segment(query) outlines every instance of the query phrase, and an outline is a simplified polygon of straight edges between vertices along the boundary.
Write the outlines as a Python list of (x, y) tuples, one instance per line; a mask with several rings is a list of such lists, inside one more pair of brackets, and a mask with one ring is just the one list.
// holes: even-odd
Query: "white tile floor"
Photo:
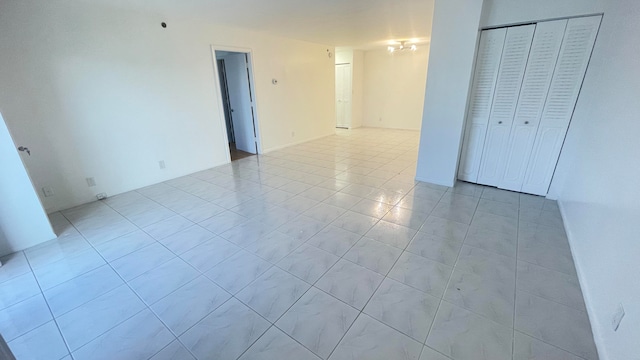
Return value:
[(19, 359), (416, 359), (598, 359), (596, 350), (557, 204), (546, 199), (463, 183), (449, 188), (414, 182), (418, 132), (359, 129), (201, 172), (51, 215), (59, 239), (3, 258), (0, 273), (0, 331)]

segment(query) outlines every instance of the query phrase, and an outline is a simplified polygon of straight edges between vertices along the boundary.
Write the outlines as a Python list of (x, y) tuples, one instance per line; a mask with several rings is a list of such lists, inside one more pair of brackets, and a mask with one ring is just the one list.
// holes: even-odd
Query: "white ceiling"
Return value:
[(361, 49), (383, 48), (391, 40), (419, 39), (419, 42), (427, 42), (430, 37), (434, 0), (181, 0), (128, 0), (119, 3), (140, 7), (172, 17), (196, 17), (201, 20), (232, 26), (262, 31), (285, 37), (337, 46), (349, 46)]

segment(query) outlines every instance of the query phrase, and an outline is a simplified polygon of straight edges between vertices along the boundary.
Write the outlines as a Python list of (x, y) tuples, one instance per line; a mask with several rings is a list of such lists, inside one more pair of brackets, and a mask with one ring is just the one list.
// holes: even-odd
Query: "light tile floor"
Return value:
[(368, 129), (358, 129), (215, 168), (50, 215), (59, 239), (4, 257), (0, 273), (0, 331), (19, 359), (421, 359), (598, 359), (588, 318), (557, 205), (542, 198), (464, 183), (449, 188), (414, 182), (418, 132)]

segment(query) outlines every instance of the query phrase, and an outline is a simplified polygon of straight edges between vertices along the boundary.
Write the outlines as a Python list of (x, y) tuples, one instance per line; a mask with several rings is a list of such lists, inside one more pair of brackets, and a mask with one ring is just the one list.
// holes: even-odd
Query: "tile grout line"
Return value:
[[(108, 265), (114, 272), (123, 282), (123, 284), (116, 287), (116, 288), (121, 286), (126, 285), (144, 305), (148, 307), (144, 301), (140, 297), (129, 285), (111, 265), (95, 247), (94, 244), (89, 241), (85, 238), (85, 239), (97, 254), (105, 261), (105, 265)], [(98, 335), (85, 343), (81, 346), (77, 348), (74, 352), (79, 350), (88, 344), (97, 339), (111, 330), (142, 312), (145, 309), (142, 309), (131, 316), (127, 318), (103, 332)], [(70, 220), (65, 216), (67, 215), (62, 214), (69, 223), (72, 226), (84, 237)], [(70, 311), (64, 314), (67, 314), (91, 301), (95, 300), (97, 297), (91, 300), (86, 302)], [(76, 358), (70, 350), (70, 354), (73, 359)], [(114, 290), (115, 288), (105, 293), (105, 294), (110, 292)], [(66, 343), (66, 338), (62, 336), (65, 341)], [(89, 273), (86, 272), (82, 274)], [(78, 277), (77, 275), (74, 279)], [(99, 297), (103, 295), (97, 296)]]
[[(240, 293), (241, 291), (249, 286), (257, 280), (257, 278), (256, 278), (244, 287), (237, 292), (234, 294), (230, 294), (231, 296), (225, 303), (232, 298), (234, 298), (241, 303), (251, 308), (249, 305), (244, 303), (243, 301), (236, 297), (236, 294)], [(288, 255), (290, 254), (298, 248), (307, 243), (308, 240), (315, 235), (331, 224), (330, 222), (329, 224), (327, 224), (313, 235), (308, 239), (302, 243), (297, 247), (287, 254)], [(266, 259), (262, 259), (270, 263), (271, 265), (265, 272), (269, 270), (274, 267), (277, 267), (277, 265), (266, 260)], [(183, 332), (183, 334), (187, 332), (188, 330), (192, 328), (198, 323), (200, 323), (204, 318), (204, 317), (197, 322), (197, 323), (193, 325), (188, 329)], [(260, 316), (268, 322), (272, 324), (272, 326), (275, 326), (275, 322), (273, 323), (271, 323), (271, 321), (263, 317), (261, 314), (257, 313)], [(305, 294), (306, 294), (311, 287), (315, 287), (312, 285), (302, 296), (291, 305), (292, 306)], [(209, 315), (213, 312), (218, 308), (224, 304), (221, 304), (220, 306), (208, 313), (205, 317)], [(189, 349), (183, 344), (182, 344), (181, 340), (176, 335), (177, 340), (186, 348)], [(279, 232), (276, 228), (269, 233), (269, 234), (273, 233), (277, 231)], [(208, 279), (212, 281), (212, 280), (207, 277), (203, 272), (199, 272), (203, 275)], [(352, 247), (363, 237), (365, 236), (361, 235), (361, 238), (352, 245)], [(245, 248), (243, 248), (236, 244), (233, 244), (240, 247), (240, 249), (247, 251)], [(168, 296), (176, 291), (180, 288), (182, 287), (182, 286), (180, 287), (169, 294), (166, 296)], [(264, 334), (263, 332), (263, 334), (255, 340), (258, 341)], [(154, 314), (155, 316), (155, 312), (151, 309), (149, 305), (147, 305)], [(329, 271), (335, 264), (333, 266), (326, 271), (325, 272), (325, 273)], [(291, 274), (287, 271), (284, 272), (288, 272), (287, 273), (294, 276), (295, 278), (295, 275)], [(179, 255), (174, 253), (177, 257), (181, 257)], [(250, 346), (244, 351), (246, 352), (251, 346)], [(284, 313), (278, 318), (278, 319), (284, 315)], [(290, 307), (286, 310), (288, 311), (291, 307)], [(117, 210), (113, 209), (113, 210), (117, 212)], [(333, 295), (327, 294), (329, 295), (333, 297)], [(165, 206), (161, 204), (159, 204), (162, 206)], [(254, 255), (258, 256), (259, 255), (253, 254)], [(194, 269), (198, 271), (200, 270), (196, 269)], [(324, 272), (322, 276), (321, 274), (321, 278), (324, 274)], [(144, 196), (146, 195), (140, 194)], [(293, 196), (297, 196), (299, 195), (295, 195)], [(323, 251), (325, 250), (319, 249)], [(263, 273), (261, 275), (265, 273), (263, 271)], [(254, 312), (256, 311), (252, 309)], [(294, 339), (296, 342), (298, 341)], [(301, 216), (300, 214), (298, 217)], [(224, 239), (227, 241), (229, 240)], [(155, 240), (158, 242), (160, 241)], [(160, 244), (163, 245), (164, 247), (164, 244)], [(170, 249), (167, 250), (171, 251)], [(320, 278), (316, 281), (317, 282)], [(345, 259), (345, 260), (349, 261), (346, 259)], [(213, 281), (214, 283), (216, 282), (214, 281)], [(163, 321), (161, 320), (160, 320), (161, 322)], [(342, 258), (341, 256), (340, 259)], [(259, 275), (258, 278), (260, 277)], [(170, 184), (169, 186), (171, 186)], [(219, 236), (218, 234), (217, 236)], [(231, 243), (233, 243), (232, 241)], [(249, 253), (251, 253), (250, 251)], [(240, 356), (242, 356), (241, 354)], [(348, 250), (347, 251), (348, 253)], [(315, 285), (315, 282), (314, 283)], [(286, 311), (285, 312), (286, 314)], [(164, 322), (163, 323), (164, 325)], [(165, 325), (166, 327), (166, 324)], [(266, 334), (266, 331), (265, 332)], [(285, 333), (286, 335), (286, 332)], [(253, 346), (253, 343), (252, 344)]]
[[(452, 270), (446, 285), (445, 285), (443, 293), (438, 299), (438, 304), (435, 310), (434, 315), (426, 335), (425, 339), (422, 343), (422, 347), (421, 351), (419, 355), (419, 359), (420, 359), (425, 348), (426, 347), (437, 353), (442, 355), (448, 359), (451, 359), (449, 357), (439, 351), (434, 349), (426, 344), (435, 320), (437, 314), (448, 286), (450, 280), (455, 269), (455, 261), (454, 265), (450, 265), (444, 264), (452, 269)], [(432, 215), (435, 209), (445, 195), (445, 194), (449, 192), (451, 188), (449, 188), (443, 192), (433, 208), (429, 212), (426, 219), (422, 224), (419, 229), (414, 236), (407, 246), (408, 247), (415, 238), (419, 234), (426, 223), (427, 219), (432, 216), (436, 217), (438, 216)], [(456, 263), (460, 252), (462, 248), (463, 243), (461, 243), (456, 258)], [(420, 291), (424, 292), (420, 289), (418, 289), (410, 285), (402, 283), (405, 285)], [(441, 264), (443, 264), (439, 261), (426, 258), (426, 259), (434, 261)], [(416, 254), (414, 255), (420, 256), (424, 258), (422, 255)], [(409, 251), (405, 249), (406, 252), (413, 253)], [(429, 294), (425, 292), (425, 293), (432, 296), (434, 295)], [(396, 280), (391, 278), (389, 279)], [(401, 332), (400, 330), (396, 329)]]
[(583, 310), (577, 309), (575, 307), (550, 299), (541, 296), (530, 291), (520, 289), (516, 289), (516, 290), (521, 292), (526, 293), (531, 296), (533, 296), (547, 301), (553, 303), (557, 305), (562, 305), (560, 306), (568, 308), (571, 310), (587, 315), (587, 312)]
[[(368, 304), (375, 295), (378, 290), (384, 281), (388, 278), (394, 280), (388, 277), (388, 275), (396, 264), (400, 258), (405, 253), (407, 248), (411, 242), (410, 240), (399, 255), (384, 276), (382, 280), (378, 285), (364, 305), (354, 320), (347, 329), (336, 345), (330, 353), (327, 358), (330, 358), (331, 356), (339, 346), (342, 341), (353, 325), (364, 311), (364, 310)], [(415, 341), (413, 338), (396, 329), (391, 326), (384, 323), (374, 318), (373, 319), (375, 320), (386, 326), (387, 326), (395, 330), (411, 339)], [(425, 337), (425, 342), (419, 342), (422, 346), (420, 353), (421, 354), (425, 345), (426, 339)], [(414, 236), (414, 237), (418, 235), (419, 229)], [(357, 242), (356, 243), (349, 249), (353, 248)], [(415, 183), (414, 185), (410, 191), (415, 187)], [(366, 312), (365, 315), (370, 316)], [(344, 254), (346, 255), (349, 250)], [(386, 213), (388, 214), (391, 210)], [(421, 229), (424, 224), (421, 226)], [(362, 266), (357, 264), (355, 265)], [(421, 289), (420, 291), (424, 292)], [(348, 259), (344, 259), (348, 261)]]
[[(328, 360), (340, 345), (343, 340), (349, 331), (364, 311), (364, 310), (370, 301), (375, 295), (378, 290), (384, 281), (389, 273), (393, 268), (404, 252), (404, 248), (398, 257), (394, 262), (385, 275), (383, 275), (383, 278), (371, 294), (371, 295), (362, 307), (363, 308), (359, 310), (356, 308), (359, 312), (354, 319), (355, 320), (351, 323), (327, 357)], [(357, 242), (344, 254), (346, 255), (349, 250), (353, 248)], [(365, 236), (363, 235), (358, 242)], [(347, 259), (343, 259), (350, 262), (352, 262)], [(358, 266), (363, 266), (353, 263)], [(390, 325), (389, 327), (393, 329)], [(363, 268), (370, 270), (364, 267)], [(373, 320), (380, 321), (375, 319)], [(382, 324), (387, 325), (381, 322)], [(334, 295), (328, 294), (332, 296)], [(378, 274), (380, 273), (375, 272)]]
[(511, 356), (513, 360), (515, 353), (515, 336), (517, 303), (517, 296), (518, 288), (517, 290), (518, 270), (518, 255), (520, 239), (520, 214), (521, 202), (520, 196), (518, 196), (518, 220), (516, 226), (516, 242), (515, 265), (514, 287), (513, 304), (514, 302), (513, 308), (512, 331), (512, 349)]
[[(174, 256), (182, 261), (199, 273), (201, 273), (197, 277), (180, 286), (161, 298), (156, 301), (155, 303), (169, 296), (177, 291), (184, 286), (193, 281), (199, 276), (203, 276), (215, 284), (230, 295), (230, 298), (226, 300), (217, 307), (211, 311), (201, 319), (182, 333), (183, 334), (193, 327), (205, 318), (227, 302), (232, 298), (235, 298), (235, 295), (230, 293), (225, 289), (220, 286), (214, 281), (208, 277), (205, 273), (194, 267), (183, 259), (177, 254), (167, 247), (162, 243), (151, 236), (152, 235), (147, 234), (157, 243), (165, 248), (174, 255)], [(147, 304), (133, 288), (129, 285), (129, 281), (126, 280), (112, 267), (110, 262), (103, 258), (105, 261), (111, 268), (123, 281), (129, 288), (141, 301), (152, 314), (158, 319), (174, 338), (174, 339), (161, 349), (153, 355), (151, 357), (155, 356), (158, 353), (163, 349), (168, 346), (174, 341), (178, 341), (190, 354), (197, 358), (187, 346), (185, 346), (181, 339), (176, 335), (173, 332), (163, 320), (159, 318), (155, 311), (151, 307), (152, 304)], [(114, 326), (90, 341), (87, 344), (103, 335), (109, 331), (135, 316), (143, 311), (144, 309), (130, 317), (118, 324)], [(162, 266), (162, 264), (155, 268), (147, 271), (131, 279), (131, 281), (141, 276)], [(117, 210), (112, 208), (113, 212), (114, 211), (128, 220), (124, 215), (120, 214)], [(143, 229), (138, 227), (137, 225), (133, 224), (135, 226), (142, 232), (147, 233)], [(99, 251), (94, 247), (94, 250), (102, 257)], [(241, 250), (245, 249), (236, 244)], [(111, 208), (111, 206), (107, 203), (104, 204)], [(272, 264), (267, 271), (275, 265)], [(141, 249), (138, 249), (128, 254), (130, 254)], [(67, 219), (74, 228), (75, 226)], [(166, 207), (165, 205), (159, 204), (161, 206)], [(236, 300), (241, 301), (237, 297)], [(92, 247), (94, 246), (89, 242)], [(146, 197), (145, 195), (141, 194), (141, 195)], [(173, 210), (166, 208), (171, 211)], [(198, 223), (193, 223), (196, 225)], [(242, 289), (238, 291), (239, 293)], [(215, 234), (213, 235), (220, 236)], [(214, 239), (212, 238), (207, 240)]]
[[(160, 321), (168, 332), (175, 338), (167, 344), (167, 346), (172, 342), (179, 339), (173, 333), (166, 325), (155, 313), (151, 308), (130, 285), (113, 267), (110, 262), (105, 259), (102, 255), (95, 247), (92, 243), (87, 240), (96, 252), (105, 262), (111, 269), (123, 282), (129, 289), (141, 302), (146, 307), (131, 316), (106, 330), (94, 338), (93, 338), (74, 351), (80, 350), (80, 349), (99, 338), (108, 332), (136, 316), (144, 311), (145, 309), (150, 311), (158, 321)], [(63, 214), (62, 214), (69, 223), (75, 228), (75, 225)], [(70, 350), (70, 354), (73, 359), (75, 359), (75, 357)], [(75, 308), (76, 309), (84, 305), (89, 302), (86, 302), (81, 305)], [(122, 216), (119, 212), (112, 208), (112, 209)], [(138, 229), (142, 230), (134, 224)], [(91, 301), (96, 300), (95, 299), (89, 300)], [(155, 238), (154, 240), (159, 243)], [(107, 203), (106, 205), (110, 207)], [(161, 244), (159, 245), (165, 246)]]
[[(305, 293), (305, 294), (312, 288), (316, 289), (323, 292), (334, 299), (340, 301), (349, 306), (357, 311), (359, 311), (354, 320), (347, 329), (343, 335), (327, 357), (327, 360), (338, 346), (344, 337), (363, 311), (365, 306), (364, 305), (361, 311), (331, 294), (321, 289), (316, 287), (315, 284), (321, 279), (332, 269), (337, 265), (340, 260), (344, 260), (361, 267), (361, 265), (352, 262), (347, 259), (344, 259), (344, 255), (345, 255), (360, 241), (366, 236), (364, 235), (356, 234), (361, 237), (356, 241), (345, 251), (343, 255), (339, 257), (337, 261), (322, 274), (311, 286)], [(304, 294), (294, 302), (276, 321), (276, 322), (288, 312), (304, 295)], [(273, 325), (291, 338), (295, 341), (299, 343), (297, 340), (283, 330), (277, 327), (274, 321)], [(371, 295), (372, 298), (373, 296), (381, 284), (382, 280), (381, 282)], [(302, 344), (301, 344), (315, 355), (319, 357), (316, 353), (312, 351)], [(375, 226), (375, 224), (369, 228), (367, 232)], [(379, 219), (376, 224), (381, 220)], [(348, 231), (350, 230), (342, 229)], [(314, 245), (309, 244), (310, 246)], [(321, 249), (319, 250), (326, 251)], [(352, 207), (356, 205), (354, 204)], [(370, 271), (372, 270), (366, 269)]]
[[(467, 225), (465, 235), (463, 240), (459, 247), (455, 262), (451, 267), (452, 269), (439, 301), (435, 314), (426, 337), (424, 345), (427, 346), (426, 344), (428, 339), (431, 334), (437, 316), (439, 312), (446, 293), (452, 278), (458, 262), (460, 254), (464, 245), (468, 232), (470, 225)], [(478, 201), (474, 209), (474, 214), (472, 217), (472, 221), (478, 206), (481, 198), (482, 192), (484, 192), (484, 187), (483, 190), (478, 198)], [(449, 190), (446, 191), (449, 192)]]
[[(517, 274), (518, 272), (517, 267), (518, 261), (522, 261), (531, 264), (531, 263), (523, 260), (519, 260), (516, 252), (516, 286), (514, 294), (514, 316), (513, 335), (512, 356), (515, 356), (515, 333), (517, 332), (523, 334), (541, 342), (556, 349), (566, 352), (575, 356), (578, 358), (583, 359), (583, 357), (576, 354), (571, 351), (562, 348), (548, 342), (535, 336), (533, 336), (516, 329), (515, 324), (516, 314), (516, 305), (515, 300), (517, 296), (517, 292), (519, 291), (517, 287)], [(557, 304), (562, 305), (574, 310), (579, 311), (579, 310), (567, 305), (560, 303), (556, 301), (545, 298), (524, 290), (519, 290), (527, 293), (531, 296), (534, 296)], [(558, 272), (562, 274), (569, 275), (552, 269), (549, 269), (541, 265), (533, 264), (549, 270)], [(518, 235), (517, 250), (519, 246), (520, 235), (518, 230)], [(518, 229), (519, 231), (520, 221), (518, 221)], [(539, 211), (544, 211), (543, 209)]]
[[(257, 277), (245, 286), (243, 287), (233, 294), (228, 292), (227, 290), (223, 288), (213, 280), (209, 278), (206, 274), (198, 269), (194, 269), (200, 272), (201, 275), (205, 277), (210, 281), (211, 281), (222, 289), (230, 295), (230, 298), (226, 300), (223, 304), (221, 304), (202, 318), (195, 323), (182, 333), (182, 335), (184, 334), (199, 323), (216, 310), (231, 299), (233, 298), (237, 300), (239, 302), (246, 306), (259, 316), (269, 323), (271, 324), (269, 328), (266, 329), (264, 333), (259, 336), (252, 344), (247, 347), (239, 357), (245, 352), (266, 333), (269, 329), (270, 328), (275, 326), (275, 322), (272, 322), (268, 319), (263, 316), (259, 313), (255, 311), (252, 307), (245, 303), (240, 299), (235, 296), (238, 294), (246, 288), (248, 287), (255, 282), (265, 273), (271, 269), (275, 267), (281, 270), (286, 272), (288, 274), (293, 276), (297, 278), (298, 277), (294, 275), (283, 269), (282, 269), (275, 264), (263, 258), (260, 259), (262, 259), (270, 264), (270, 267), (263, 272)], [(260, 257), (259, 255), (254, 254), (242, 247), (228, 240), (221, 237), (223, 239), (237, 246), (242, 250), (246, 251), (252, 255)], [(285, 255), (285, 257), (292, 253), (297, 249), (303, 245), (307, 243), (307, 242), (311, 237), (310, 238), (303, 242), (298, 246), (294, 249)], [(315, 286), (312, 285), (299, 298), (285, 311), (285, 313), (303, 296), (307, 293), (310, 288)], [(176, 336), (177, 340), (191, 353), (191, 351), (188, 347), (184, 345), (178, 336)], [(276, 232), (280, 232), (276, 229), (274, 229), (266, 235)], [(314, 234), (315, 235), (328, 226), (330, 224), (327, 224), (327, 225)], [(182, 286), (177, 289), (173, 291), (169, 294), (166, 296), (168, 296), (178, 290), (178, 289), (182, 287)], [(283, 313), (276, 321), (285, 314)], [(226, 259), (218, 263), (219, 264), (225, 261)], [(283, 331), (286, 335), (290, 337), (287, 333)], [(176, 254), (177, 257), (180, 258), (180, 256)], [(292, 338), (294, 341), (298, 342), (298, 341)], [(234, 255), (230, 255), (227, 259), (232, 256)], [(329, 269), (324, 273), (328, 272), (330, 268)], [(325, 250), (320, 249), (320, 250), (324, 251)], [(211, 270), (210, 268), (207, 272)], [(300, 279), (300, 280), (304, 281), (305, 280)], [(196, 355), (192, 353), (192, 355), (194, 355), (195, 356)], [(151, 311), (153, 312), (152, 308)]]
[[(25, 258), (35, 280), (40, 290), (40, 295), (46, 304), (52, 319), (57, 329), (59, 334), (63, 341), (68, 352), (68, 355), (73, 358), (67, 339), (63, 335), (57, 320), (52, 311), (49, 302), (45, 296), (41, 284), (40, 286), (40, 282), (36, 277), (28, 257), (24, 254)], [(13, 339), (12, 341), (36, 329), (41, 327), (47, 323), (45, 323)], [(38, 295), (31, 296), (29, 299), (34, 297)], [(61, 358), (64, 358), (66, 355)]]
[[(360, 241), (365, 238), (366, 232), (365, 235), (356, 234), (361, 237), (351, 245), (338, 260), (321, 275), (314, 282), (289, 308), (272, 323), (272, 327), (274, 327), (281, 331), (290, 338), (308, 350), (315, 355), (321, 357), (306, 346), (294, 338), (285, 331), (281, 329), (276, 325), (277, 321), (281, 319), (291, 308), (297, 304), (304, 295), (312, 288), (313, 288), (326, 294), (332, 298), (343, 303), (351, 308), (355, 309), (358, 313), (354, 319), (354, 320), (349, 326), (333, 348), (329, 355), (328, 354), (327, 359), (331, 356), (342, 340), (346, 335), (355, 322), (360, 316), (363, 313), (364, 309), (375, 293), (387, 277), (384, 275), (383, 279), (378, 285), (361, 310), (358, 309), (329, 293), (315, 286), (316, 283), (321, 279), (332, 269), (337, 265), (340, 260), (344, 260), (349, 262), (357, 266), (363, 267), (364, 269), (380, 274), (372, 270), (366, 268), (349, 260), (343, 257)], [(238, 359), (247, 351), (267, 332), (265, 331), (261, 336), (238, 357)], [(387, 273), (388, 274), (402, 254), (402, 252)], [(316, 247), (311, 244), (307, 244), (322, 251), (326, 251), (322, 249)], [(375, 224), (369, 228), (367, 232), (372, 229), (375, 225)], [(285, 270), (289, 274), (297, 278), (298, 277), (294, 275)], [(310, 238), (302, 244), (306, 244)], [(357, 204), (354, 204), (348, 211)], [(382, 219), (380, 218), (376, 224)], [(330, 224), (324, 227), (327, 228)], [(349, 231), (344, 229), (342, 230)], [(245, 304), (246, 305), (250, 307), (249, 305)], [(299, 279), (303, 281), (305, 280)], [(389, 325), (383, 324), (387, 326)], [(397, 331), (397, 329), (393, 329)]]
[[(303, 296), (312, 288), (314, 288), (318, 290), (323, 292), (329, 296), (333, 297), (332, 298), (342, 302), (348, 306), (355, 309), (355, 310), (359, 310), (358, 309), (353, 307), (352, 305), (348, 304), (340, 299), (339, 299), (323, 290), (319, 288), (315, 287), (315, 284), (326, 275), (329, 271), (335, 267), (340, 260), (342, 260), (345, 254), (346, 255), (363, 237), (364, 239), (364, 235), (356, 234), (360, 236), (360, 238), (351, 245), (343, 255), (339, 257), (337, 261), (330, 267), (319, 277), (314, 282), (290, 307), (282, 314), (272, 323), (271, 327), (274, 327), (281, 331), (290, 338), (308, 350), (315, 355), (319, 357), (317, 354), (310, 349), (308, 349), (305, 345), (301, 343), (286, 332), (278, 327), (277, 328), (276, 322), (286, 314), (294, 305), (298, 303)], [(362, 312), (362, 310), (360, 310), (358, 314), (352, 323), (347, 329), (341, 338), (331, 352), (327, 358), (328, 359), (338, 346), (344, 337), (351, 327), (355, 322)], [(263, 336), (264, 336), (269, 329), (268, 329), (259, 337), (244, 351), (239, 355), (237, 359), (239, 359), (245, 353)], [(295, 277), (298, 278), (298, 277), (294, 275), (283, 269), (280, 269)], [(371, 297), (373, 297), (373, 296), (382, 282), (381, 282), (376, 289), (372, 294)], [(311, 244), (307, 245), (312, 246), (322, 251), (326, 251), (322, 249), (316, 247)], [(306, 241), (298, 247), (298, 248), (304, 244), (306, 244), (313, 236)], [(323, 229), (327, 227), (333, 223), (333, 221), (331, 223), (326, 225)], [(356, 205), (355, 203), (353, 206), (345, 211), (349, 211), (352, 207)], [(368, 229), (369, 230), (375, 226), (375, 224)], [(318, 234), (321, 230), (314, 234), (314, 236)], [(353, 263), (347, 259), (343, 260)], [(274, 266), (279, 268), (281, 268), (276, 265), (274, 263)], [(244, 304), (250, 308), (251, 308), (248, 304)], [(376, 221), (376, 225), (380, 220), (379, 218), (377, 223)], [(342, 230), (349, 231), (345, 229), (344, 229)], [(356, 264), (354, 265), (361, 266), (357, 264)], [(290, 255), (293, 251), (289, 253)], [(335, 221), (337, 218), (333, 220)], [(305, 280), (300, 279), (301, 280), (303, 281)], [(254, 281), (252, 283), (256, 281), (254, 279)], [(245, 303), (241, 301), (243, 304)], [(268, 321), (270, 320), (264, 319)]]

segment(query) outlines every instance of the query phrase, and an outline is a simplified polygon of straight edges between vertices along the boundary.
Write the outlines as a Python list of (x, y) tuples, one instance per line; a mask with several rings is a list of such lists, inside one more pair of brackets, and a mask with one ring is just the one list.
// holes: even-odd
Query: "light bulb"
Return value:
[(418, 48), (417, 47), (414, 43), (414, 45), (411, 45), (411, 50), (414, 51)]

